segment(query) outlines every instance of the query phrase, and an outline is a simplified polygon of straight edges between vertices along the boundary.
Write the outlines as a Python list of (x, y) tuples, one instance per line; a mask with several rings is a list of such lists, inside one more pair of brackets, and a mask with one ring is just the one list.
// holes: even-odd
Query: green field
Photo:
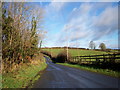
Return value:
[[(107, 52), (103, 51), (87, 50), (77, 49), (68, 49), (68, 52), (73, 56), (83, 56), (87, 55), (85, 56), (90, 55), (96, 55), (105, 54), (109, 54)], [(41, 50), (48, 51), (53, 55), (51, 56), (54, 56), (58, 55), (58, 53), (64, 50), (67, 50), (65, 49), (61, 48), (63, 49), (43, 49)]]

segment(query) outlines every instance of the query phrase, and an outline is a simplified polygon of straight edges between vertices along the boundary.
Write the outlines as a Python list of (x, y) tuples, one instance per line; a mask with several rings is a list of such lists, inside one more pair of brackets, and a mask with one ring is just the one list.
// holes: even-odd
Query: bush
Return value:
[(51, 59), (52, 56), (50, 52), (46, 51), (42, 51), (40, 52), (50, 57)]
[(67, 51), (65, 50), (61, 52), (57, 55), (56, 62), (62, 63), (66, 62), (70, 62), (69, 61), (71, 57), (70, 53), (68, 53), (68, 59), (67, 56)]
[(55, 56), (51, 58), (52, 62), (54, 63), (58, 62), (57, 61)]

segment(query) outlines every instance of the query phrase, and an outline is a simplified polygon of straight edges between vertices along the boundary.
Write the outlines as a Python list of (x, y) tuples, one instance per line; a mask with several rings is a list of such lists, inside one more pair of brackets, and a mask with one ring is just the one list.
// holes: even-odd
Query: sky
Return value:
[[(89, 44), (91, 40), (92, 41), (95, 43), (97, 49), (98, 48), (99, 48), (100, 43), (105, 43), (106, 47), (108, 48), (117, 49), (118, 47), (118, 3), (116, 2), (99, 2), (101, 0), (93, 0), (98, 2), (88, 2), (91, 0), (87, 0), (87, 2), (68, 2), (67, 0), (63, 0), (59, 2), (55, 2), (55, 0), (49, 0), (49, 2), (42, 2), (30, 3), (34, 5), (32, 6), (38, 7), (36, 8), (42, 7), (45, 12), (44, 13), (44, 21), (43, 25), (44, 27), (43, 29), (47, 32), (43, 41), (42, 47), (62, 47), (66, 46), (73, 47), (85, 48), (89, 48)], [(39, 8), (38, 11), (39, 13)], [(74, 0), (70, 0), (72, 1)], [(116, 1), (118, 0), (114, 0)]]
[(106, 47), (109, 48), (114, 48), (114, 49), (118, 48), (118, 3), (116, 2), (44, 2), (40, 3), (39, 1), (38, 5), (42, 5), (45, 11), (44, 22), (44, 30), (48, 31), (47, 32), (46, 37), (43, 42), (43, 47), (61, 47), (65, 46), (74, 47), (85, 48), (89, 48), (89, 45), (90, 41), (94, 41), (95, 45), (96, 43), (96, 48), (99, 48), (99, 44), (101, 43), (105, 43)]

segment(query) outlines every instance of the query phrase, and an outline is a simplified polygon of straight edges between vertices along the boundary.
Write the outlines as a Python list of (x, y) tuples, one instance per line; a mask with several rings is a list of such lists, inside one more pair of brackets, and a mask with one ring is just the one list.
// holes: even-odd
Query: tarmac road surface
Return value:
[(36, 83), (32, 86), (35, 88), (118, 88), (120, 79), (111, 77), (109, 76), (104, 75), (92, 72), (87, 71), (74, 68), (64, 66), (52, 63), (52, 62), (48, 57), (44, 57), (46, 58), (46, 62), (48, 65), (47, 69), (45, 71), (41, 76), (39, 80), (35, 82)]

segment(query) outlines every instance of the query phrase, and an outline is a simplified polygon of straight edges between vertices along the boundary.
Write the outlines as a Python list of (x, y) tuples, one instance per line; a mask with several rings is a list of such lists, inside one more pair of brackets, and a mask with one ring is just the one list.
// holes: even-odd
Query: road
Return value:
[(46, 62), (48, 65), (47, 69), (45, 71), (42, 75), (40, 79), (38, 81), (37, 80), (33, 86), (35, 88), (118, 88), (118, 82), (120, 79), (118, 81), (118, 78), (114, 78), (109, 76), (104, 75), (91, 72), (87, 71), (74, 68), (64, 66), (52, 63), (48, 57), (44, 57), (46, 58)]

